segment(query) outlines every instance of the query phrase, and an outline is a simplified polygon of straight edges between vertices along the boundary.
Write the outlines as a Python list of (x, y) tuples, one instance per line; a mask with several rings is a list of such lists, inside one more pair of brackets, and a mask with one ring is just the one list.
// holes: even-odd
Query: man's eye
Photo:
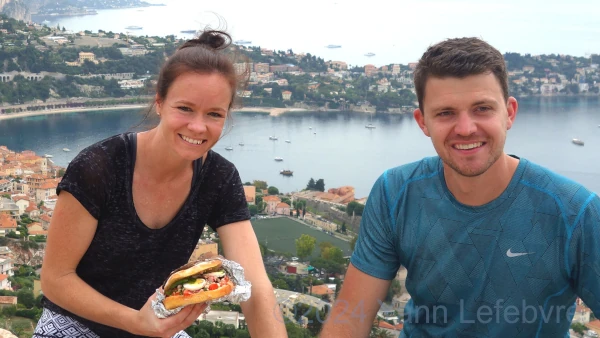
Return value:
[(439, 113), (438, 112), (437, 116), (447, 116), (453, 114), (449, 111), (443, 111)]
[(491, 108), (486, 106), (480, 106), (482, 107), (477, 107), (477, 109), (475, 109), (479, 112), (486, 112), (490, 110), (491, 110)]

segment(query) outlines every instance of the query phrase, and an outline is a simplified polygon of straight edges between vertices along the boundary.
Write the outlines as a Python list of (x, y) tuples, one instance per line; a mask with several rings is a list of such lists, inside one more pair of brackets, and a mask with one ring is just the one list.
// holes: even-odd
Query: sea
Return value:
[[(448, 38), (461, 37), (479, 37), (489, 42), (503, 53), (510, 52), (536, 54), (564, 54), (582, 57), (600, 51), (600, 42), (596, 35), (600, 28), (600, 22), (596, 16), (600, 5), (592, 0), (578, 5), (579, 0), (571, 1), (567, 7), (561, 2), (546, 1), (541, 5), (534, 1), (507, 0), (499, 2), (468, 0), (443, 1), (437, 0), (404, 1), (372, 0), (365, 2), (333, 0), (306, 0), (289, 7), (276, 0), (234, 1), (146, 0), (152, 3), (165, 5), (140, 8), (108, 9), (97, 10), (97, 15), (63, 17), (34, 15), (32, 19), (37, 22), (47, 21), (48, 26), (55, 27), (59, 25), (72, 32), (103, 30), (140, 36), (158, 36), (175, 35), (182, 38), (192, 38), (193, 34), (180, 33), (185, 30), (199, 30), (207, 27), (225, 29), (232, 35), (233, 40), (247, 40), (253, 46), (285, 51), (291, 49), (296, 53), (310, 53), (328, 60), (343, 61), (352, 66), (374, 65), (378, 67), (395, 63), (405, 64), (417, 61), (428, 46)], [(498, 23), (491, 24), (489, 18), (503, 18)], [(337, 45), (341, 48), (326, 48), (330, 45)], [(137, 25), (142, 29), (127, 29)]]
[[(254, 113), (234, 113), (232, 122), (226, 127), (222, 137), (213, 149), (235, 164), (239, 171), (243, 182), (262, 180), (284, 192), (303, 190), (310, 179), (324, 179), (326, 189), (349, 185), (354, 187), (356, 198), (366, 197), (375, 181), (386, 169), (419, 160), (424, 157), (436, 155), (430, 139), (423, 134), (411, 114), (369, 114), (353, 112), (296, 112), (276, 116)], [(519, 111), (515, 123), (507, 135), (506, 151), (542, 165), (582, 184), (591, 190), (600, 194), (600, 97), (531, 97), (519, 99)], [(32, 150), (40, 155), (49, 154), (53, 162), (64, 167), (85, 147), (110, 136), (132, 130), (142, 121), (142, 112), (135, 110), (115, 110), (60, 114), (0, 120), (0, 143), (15, 151)], [(283, 169), (293, 170), (293, 176), (287, 177), (280, 174)], [(579, 146), (572, 143), (573, 138), (584, 140), (585, 146)], [(364, 128), (369, 123), (375, 125), (374, 129)], [(275, 161), (275, 157), (282, 157), (283, 161)]]

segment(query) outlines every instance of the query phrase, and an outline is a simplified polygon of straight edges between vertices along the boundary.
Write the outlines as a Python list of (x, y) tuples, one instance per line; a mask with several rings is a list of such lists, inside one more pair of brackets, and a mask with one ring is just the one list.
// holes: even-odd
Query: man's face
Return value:
[(503, 153), (507, 130), (511, 128), (517, 111), (517, 101), (511, 97), (505, 102), (500, 84), (492, 72), (462, 78), (449, 77), (445, 78), (430, 77), (427, 81), (424, 88), (423, 111), (416, 109), (414, 113), (415, 118), (425, 135), (431, 138), (436, 151), (445, 164), (462, 176), (471, 177), (480, 175), (487, 171), (500, 157)]

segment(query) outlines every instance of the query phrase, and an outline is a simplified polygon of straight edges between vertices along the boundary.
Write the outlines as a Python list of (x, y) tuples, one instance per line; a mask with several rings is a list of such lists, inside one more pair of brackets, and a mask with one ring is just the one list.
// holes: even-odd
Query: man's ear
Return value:
[(507, 118), (508, 116), (507, 123), (507, 130), (509, 130), (512, 126), (516, 117), (518, 109), (518, 104), (517, 100), (513, 97), (509, 97), (508, 101), (507, 102)]
[(430, 137), (430, 135), (427, 127), (425, 123), (423, 111), (422, 113), (421, 109), (418, 108), (414, 110), (413, 115), (413, 116), (415, 120), (418, 124), (421, 129), (426, 136)]

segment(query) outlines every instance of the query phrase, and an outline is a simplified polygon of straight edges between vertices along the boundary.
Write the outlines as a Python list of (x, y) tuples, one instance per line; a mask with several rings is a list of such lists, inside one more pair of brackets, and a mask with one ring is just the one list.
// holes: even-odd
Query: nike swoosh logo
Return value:
[(515, 253), (511, 252), (511, 248), (510, 250), (509, 248), (506, 254), (509, 258), (517, 257), (532, 254), (534, 254), (534, 252), (528, 253)]

